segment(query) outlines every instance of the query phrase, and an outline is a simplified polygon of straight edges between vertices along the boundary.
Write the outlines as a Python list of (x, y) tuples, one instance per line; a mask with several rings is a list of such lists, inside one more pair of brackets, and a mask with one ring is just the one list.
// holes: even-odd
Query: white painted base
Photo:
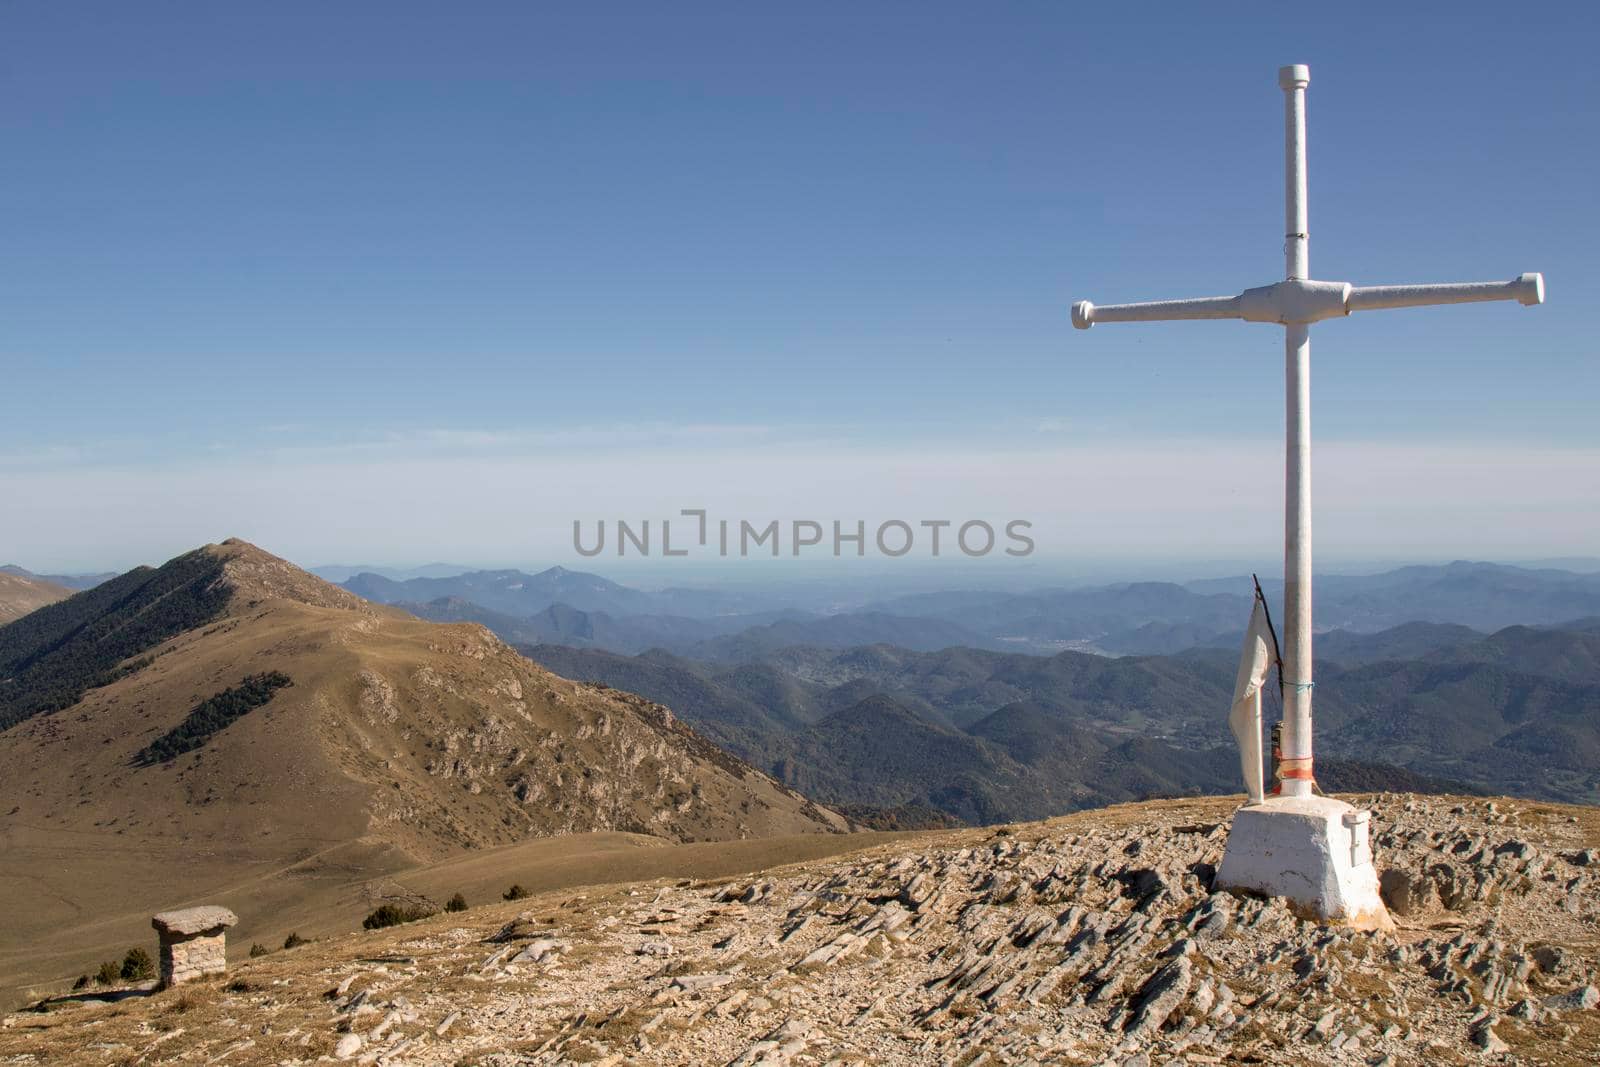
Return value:
[(1235, 813), (1224, 857), (1214, 883), (1216, 889), (1235, 889), (1286, 898), (1295, 912), (1320, 921), (1364, 929), (1393, 930), (1393, 922), (1380, 898), (1377, 873), (1373, 863), (1368, 830), (1369, 813), (1330, 797), (1271, 797), (1258, 804), (1242, 807)]

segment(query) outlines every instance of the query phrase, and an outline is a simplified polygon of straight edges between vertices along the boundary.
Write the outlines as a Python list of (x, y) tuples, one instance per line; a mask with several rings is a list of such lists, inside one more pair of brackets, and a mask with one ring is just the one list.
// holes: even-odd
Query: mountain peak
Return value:
[(232, 539), (186, 552), (156, 569), (136, 570), (34, 613), (26, 625), (0, 626), (0, 812), (94, 835), (114, 821), (134, 848), (204, 850), (243, 843), (274, 870), (335, 847), (357, 856), (360, 869), (385, 871), (466, 848), (513, 844), (533, 836), (616, 831), (680, 840), (843, 831), (848, 823), (716, 748), (643, 698), (563, 680), (524, 658), (478, 624), (435, 624), (362, 601), (248, 542)]
[(351, 592), (330, 583), (240, 538), (228, 538), (220, 543), (206, 546), (198, 551), (221, 560), (225, 581), (236, 594), (252, 600), (280, 599), (293, 601), (313, 606), (355, 610), (370, 609), (365, 601)]

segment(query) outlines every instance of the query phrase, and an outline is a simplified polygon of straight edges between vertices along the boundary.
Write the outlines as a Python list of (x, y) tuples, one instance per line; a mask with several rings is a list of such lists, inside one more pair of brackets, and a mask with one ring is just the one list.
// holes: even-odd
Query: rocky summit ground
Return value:
[(16, 1013), (0, 1028), (0, 1063), (92, 1063), (689, 1064), (1223, 1064), (1593, 1063), (1600, 1058), (1600, 811), (1552, 805), (1392, 794), (1353, 799), (1375, 810), (1377, 860), (1399, 925), (1396, 933), (1359, 933), (1299, 920), (1282, 902), (1209, 892), (1233, 801), (1217, 799), (1126, 805), (1029, 825), (919, 835), (857, 853), (727, 880), (638, 883), (551, 894), (325, 941), (236, 963), (230, 976), (165, 992)]

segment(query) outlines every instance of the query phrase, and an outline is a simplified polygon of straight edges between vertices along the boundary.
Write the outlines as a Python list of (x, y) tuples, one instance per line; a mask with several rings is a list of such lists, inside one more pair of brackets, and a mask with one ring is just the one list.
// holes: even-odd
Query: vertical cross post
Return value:
[[(1280, 772), (1282, 796), (1310, 795), (1313, 785), (1312, 710), (1313, 655), (1312, 644), (1312, 535), (1310, 445), (1310, 352), (1309, 323), (1288, 323), (1285, 333), (1286, 432), (1285, 479), (1285, 642), (1283, 652), (1285, 722)], [(1286, 279), (1309, 279), (1305, 93), (1310, 73), (1306, 65), (1291, 65), (1279, 70), (1279, 83), (1285, 95), (1285, 245)]]
[(1501, 300), (1537, 305), (1544, 301), (1543, 276), (1529, 272), (1510, 281), (1361, 287), (1311, 278), (1309, 270), (1305, 95), (1310, 79), (1306, 65), (1280, 67), (1278, 80), (1285, 97), (1285, 279), (1233, 295), (1098, 306), (1084, 299), (1071, 305), (1073, 327), (1086, 330), (1099, 323), (1232, 319), (1281, 325), (1285, 330), (1285, 557), (1284, 636), (1281, 648), (1285, 711), (1282, 731), (1279, 796), (1256, 799), (1236, 812), (1214, 887), (1283, 895), (1321, 918), (1364, 928), (1392, 928), (1372, 862), (1366, 814), (1335, 798), (1313, 796), (1312, 691), (1312, 530), (1310, 454), (1310, 325), (1358, 311)]
[(1305, 91), (1309, 84), (1309, 68), (1305, 65), (1290, 65), (1279, 69), (1279, 83), (1285, 95), (1285, 235), (1286, 279), (1309, 279), (1306, 128)]

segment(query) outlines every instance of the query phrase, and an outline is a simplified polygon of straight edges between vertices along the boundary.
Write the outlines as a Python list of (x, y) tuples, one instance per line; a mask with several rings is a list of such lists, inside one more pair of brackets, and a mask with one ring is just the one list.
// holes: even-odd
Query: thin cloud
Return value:
[[(85, 465), (49, 470), (0, 469), (0, 496), (26, 503), (26, 520), (0, 528), (0, 555), (36, 567), (158, 561), (202, 542), (237, 534), (295, 559), (374, 558), (536, 559), (573, 563), (572, 521), (666, 519), (696, 506), (732, 520), (1025, 519), (1033, 523), (1039, 559), (1076, 561), (1142, 555), (1165, 558), (1276, 558), (1281, 551), (1282, 446), (1254, 441), (1114, 439), (1029, 449), (931, 441), (868, 444), (760, 433), (739, 437), (718, 432), (620, 453), (571, 447), (541, 448), (523, 438), (493, 443), (507, 452), (444, 448), (420, 456), (405, 448), (191, 459), (180, 465)], [(1600, 450), (1335, 442), (1318, 446), (1314, 462), (1319, 560), (1398, 558), (1518, 558), (1587, 554), (1600, 536)]]

